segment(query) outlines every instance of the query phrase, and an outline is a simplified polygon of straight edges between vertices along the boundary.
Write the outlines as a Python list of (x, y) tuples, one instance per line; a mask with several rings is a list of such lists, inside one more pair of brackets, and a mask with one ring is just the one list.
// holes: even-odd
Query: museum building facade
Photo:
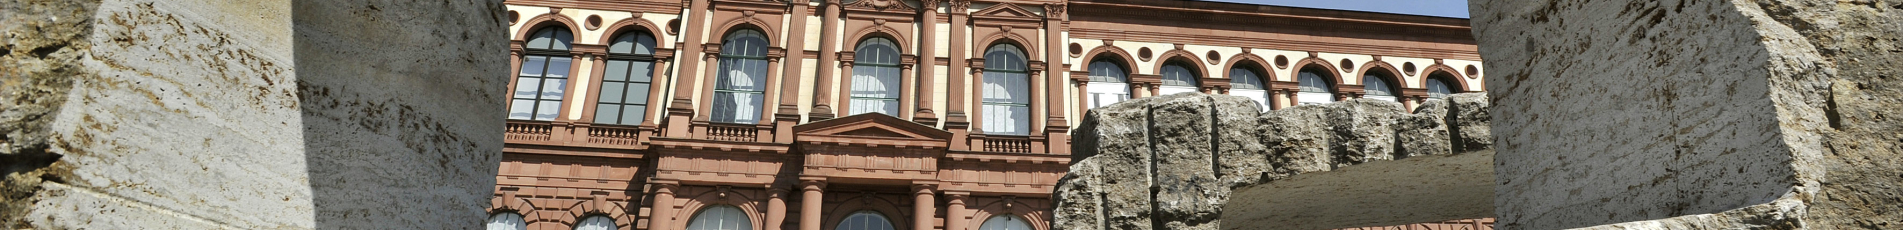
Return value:
[[(1052, 189), (1069, 166), (1070, 132), (1088, 109), (1134, 98), (1185, 92), (1238, 95), (1255, 99), (1265, 110), (1359, 98), (1389, 99), (1410, 107), (1454, 93), (1479, 91), (1483, 85), (1479, 56), (1466, 19), (1211, 2), (1164, 0), (871, 0), (507, 0), (511, 66), (504, 154), (487, 223), (492, 229), (1051, 230)], [(1481, 229), (1489, 220), (1463, 220), (1413, 227), (1457, 229)]]

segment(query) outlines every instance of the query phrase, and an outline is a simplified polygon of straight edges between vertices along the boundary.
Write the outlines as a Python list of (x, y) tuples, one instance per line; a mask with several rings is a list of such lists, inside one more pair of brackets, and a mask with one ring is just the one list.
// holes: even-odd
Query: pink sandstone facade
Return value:
[[(1268, 109), (1354, 98), (1383, 98), (1413, 106), (1444, 94), (1482, 90), (1481, 62), (1465, 19), (1207, 2), (1152, 0), (859, 0), (850, 2), (794, 0), (507, 0), (512, 35), (511, 112), (489, 223), (492, 229), (783, 229), (1050, 230), (1051, 190), (1071, 162), (1068, 132), (1089, 108), (1129, 98), (1191, 91), (1252, 97)], [(1461, 220), (1381, 229), (1487, 229), (1491, 220)]]

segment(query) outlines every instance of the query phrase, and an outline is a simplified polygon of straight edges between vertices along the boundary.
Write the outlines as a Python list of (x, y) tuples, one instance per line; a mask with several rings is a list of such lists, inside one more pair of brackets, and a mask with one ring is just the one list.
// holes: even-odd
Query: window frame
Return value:
[(617, 221), (619, 220), (615, 218), (608, 215), (598, 214), (594, 214), (588, 215), (575, 219), (574, 223), (570, 229), (578, 230), (585, 226), (583, 225), (591, 220), (598, 219), (606, 219), (609, 225), (610, 229), (620, 229)]
[[(651, 31), (643, 29), (634, 29), (615, 34), (606, 45), (610, 47), (602, 60), (602, 71), (595, 74), (593, 89), (597, 90), (587, 105), (591, 105), (585, 114), (589, 116), (588, 122), (595, 124), (633, 126), (646, 124), (651, 121), (657, 121), (656, 117), (651, 115), (655, 98), (652, 94), (656, 90), (655, 85), (657, 79), (656, 72), (661, 71), (660, 60), (655, 54), (659, 51), (660, 37)], [(602, 102), (603, 94), (607, 93), (607, 85), (613, 83), (623, 84), (621, 95), (623, 99), (614, 103)], [(610, 67), (614, 61), (625, 61), (630, 63), (624, 71), (626, 75), (621, 81), (609, 80)], [(614, 52), (612, 46), (625, 36), (637, 36), (633, 42), (635, 46), (627, 53)], [(645, 100), (637, 103), (632, 103), (626, 100), (631, 90), (627, 87), (636, 84), (647, 84), (647, 90), (639, 92)], [(628, 112), (623, 108), (630, 105), (636, 105), (641, 106), (639, 120), (631, 122), (621, 120)], [(623, 109), (616, 112), (616, 122), (610, 123), (602, 123), (601, 111), (605, 108)], [(646, 81), (635, 81), (634, 63), (644, 63), (649, 66), (645, 77)], [(639, 36), (645, 36), (652, 43), (648, 44), (646, 54), (642, 54), (640, 49), (641, 41)]]
[[(987, 217), (987, 218), (977, 226), (979, 230), (1035, 230), (1036, 228), (1031, 222), (1021, 216), (1009, 213), (998, 214)], [(1021, 224), (1026, 229), (1007, 229), (997, 229), (989, 228), (994, 221), (1002, 220), (998, 218), (1006, 218), (1001, 221), (1008, 221)]]
[[(1024, 103), (994, 102), (983, 92), (984, 88), (982, 83), (979, 88), (980, 102), (979, 108), (986, 116), (982, 129), (986, 134), (1016, 136), (1030, 136), (1032, 127), (1031, 122), (1035, 95), (1031, 93), (1035, 79), (1031, 79), (1030, 61), (1027, 53), (1022, 46), (1010, 43), (996, 43), (986, 48), (982, 54), (986, 62), (982, 70), (984, 74), (979, 80), (983, 82), (992, 82), (985, 79), (991, 77), (990, 74), (994, 73), (1022, 75), (1025, 79), (1023, 89), (1025, 94)], [(1000, 132), (995, 130), (992, 124), (997, 123), (996, 117), (989, 116), (998, 111), (992, 111), (985, 108), (990, 106), (1003, 107), (1023, 107), (1025, 112), (1022, 118), (1016, 123), (1022, 123), (1021, 127), (1017, 124), (1012, 124), (1016, 129), (1011, 132)], [(1022, 70), (1006, 69), (990, 62), (997, 61), (990, 57), (992, 52), (1004, 52), (999, 47), (1007, 47), (1014, 50), (1018, 63)]]
[[(547, 122), (564, 118), (567, 97), (578, 65), (572, 53), (574, 48), (574, 32), (561, 25), (545, 25), (535, 29), (525, 38), (523, 50), (520, 59), (521, 63), (513, 70), (512, 75), (509, 96), (507, 120), (538, 121)], [(518, 97), (524, 80), (537, 80), (534, 97)], [(566, 65), (561, 70), (564, 74), (560, 77), (549, 77), (550, 66), (556, 58), (567, 59)], [(544, 98), (549, 80), (558, 80), (563, 85), (559, 86), (561, 93), (553, 99)], [(528, 118), (522, 119), (514, 117), (515, 109), (519, 100), (528, 100)], [(535, 39), (542, 39), (544, 31), (549, 32), (547, 39), (553, 44), (558, 42), (564, 45), (560, 48), (548, 47), (533, 47)], [(547, 103), (554, 103), (554, 113), (545, 119), (538, 112)], [(540, 68), (535, 76), (526, 76), (524, 70), (530, 68)], [(533, 58), (540, 58), (539, 67), (528, 66)]]
[[(1338, 102), (1335, 95), (1339, 93), (1335, 86), (1339, 83), (1332, 79), (1329, 79), (1328, 69), (1316, 67), (1305, 67), (1296, 70), (1295, 80), (1297, 81), (1297, 88), (1296, 93), (1297, 97), (1296, 104), (1301, 105), (1324, 104)], [(1302, 99), (1304, 95), (1313, 96), (1324, 93), (1327, 95), (1326, 102), (1305, 102)], [(1312, 77), (1320, 81), (1320, 85), (1313, 87), (1303, 84), (1309, 81), (1304, 81), (1303, 78), (1308, 78), (1304, 74), (1314, 75)], [(1308, 88), (1314, 88), (1322, 91), (1309, 91)]]
[(493, 212), (484, 222), (484, 229), (491, 229), (496, 227), (492, 225), (495, 224), (496, 218), (505, 215), (510, 215), (514, 217), (515, 228), (511, 229), (520, 230), (526, 229), (527, 225), (526, 216), (512, 211), (499, 211), (497, 212)]
[[(1274, 96), (1269, 89), (1269, 77), (1263, 74), (1268, 72), (1262, 70), (1259, 64), (1251, 62), (1242, 62), (1234, 65), (1229, 69), (1230, 87), (1227, 94), (1246, 97), (1256, 101), (1259, 106), (1265, 111), (1273, 108), (1274, 100)], [(1246, 73), (1247, 77), (1242, 77), (1238, 76)], [(1250, 79), (1254, 82), (1249, 82), (1242, 79)], [(1240, 87), (1242, 86), (1252, 86), (1250, 87)], [(1254, 94), (1253, 96), (1247, 94)]]
[[(1399, 79), (1390, 72), (1385, 70), (1373, 69), (1365, 71), (1362, 75), (1362, 98), (1377, 97), (1372, 99), (1385, 99), (1389, 101), (1398, 101), (1401, 96)], [(1377, 80), (1381, 84), (1369, 84), (1369, 79)], [(1386, 93), (1386, 95), (1377, 95), (1373, 93), (1378, 91)]]
[[(848, 79), (849, 83), (846, 87), (847, 116), (868, 113), (883, 113), (870, 111), (855, 111), (862, 107), (854, 101), (863, 100), (870, 100), (883, 101), (894, 107), (891, 113), (884, 113), (891, 116), (900, 117), (904, 106), (900, 104), (904, 95), (903, 91), (905, 78), (903, 58), (903, 52), (896, 40), (888, 37), (878, 36), (871, 36), (860, 40), (854, 51), (854, 59), (852, 63), (852, 72)], [(880, 82), (898, 86), (887, 90), (894, 92), (890, 98), (876, 97), (862, 97), (857, 95), (858, 87), (862, 85), (858, 76), (863, 67), (870, 67), (883, 69), (888, 68), (892, 69), (892, 76), (878, 76), (876, 72), (872, 77), (877, 78), (890, 77), (883, 80), (890, 80), (895, 82)], [(880, 63), (861, 55), (868, 55), (867, 49), (877, 45), (883, 45), (890, 52), (892, 63)], [(885, 41), (881, 44), (874, 41)]]
[[(736, 111), (740, 105), (736, 104), (734, 108), (723, 108), (719, 106), (712, 106), (710, 121), (718, 123), (753, 125), (767, 120), (763, 114), (768, 89), (766, 85), (769, 81), (765, 79), (755, 80), (759, 90), (748, 90), (722, 89), (724, 83), (728, 81), (729, 74), (737, 68), (746, 68), (741, 66), (735, 66), (731, 63), (742, 61), (750, 61), (769, 62), (768, 53), (772, 42), (764, 30), (753, 28), (739, 28), (728, 32), (722, 39), (722, 48), (720, 53), (716, 54), (716, 60), (717, 70), (713, 84), (713, 88), (709, 89), (713, 96), (708, 98), (707, 104), (718, 105), (722, 94), (736, 95), (741, 94), (749, 94), (759, 98), (759, 103), (753, 106), (754, 111)], [(742, 38), (748, 32), (752, 32), (754, 37), (759, 39), (759, 55), (754, 55), (743, 54), (744, 50), (727, 47), (737, 40)], [(758, 76), (748, 76), (756, 78), (768, 78), (771, 71), (769, 64), (761, 64)], [(743, 122), (737, 119), (750, 114), (752, 118), (752, 122)], [(726, 117), (718, 116), (725, 110), (734, 117)]]
[[(734, 205), (718, 204), (714, 205), (705, 206), (696, 211), (686, 220), (683, 229), (690, 230), (694, 230), (699, 221), (710, 211), (715, 211), (718, 209), (729, 209), (740, 215), (738, 221), (744, 229), (759, 229), (754, 223), (753, 216), (744, 209)], [(725, 226), (713, 226), (718, 229)]]
[[(1173, 59), (1164, 63), (1156, 72), (1162, 79), (1158, 87), (1158, 96), (1189, 92), (1200, 92), (1202, 73), (1191, 66), (1200, 66), (1192, 62), (1176, 60)], [(1171, 80), (1172, 67), (1180, 69), (1180, 72), (1186, 79)], [(1181, 85), (1171, 84), (1172, 81), (1182, 81), (1187, 82), (1187, 85)]]
[(848, 221), (852, 221), (855, 217), (864, 216), (868, 216), (875, 217), (885, 223), (886, 230), (896, 230), (900, 227), (893, 222), (891, 218), (880, 212), (872, 210), (860, 210), (848, 214), (846, 217), (839, 219), (839, 222), (835, 223), (833, 230), (868, 230), (866, 229), (846, 229)]
[[(1129, 84), (1129, 66), (1121, 62), (1121, 58), (1103, 55), (1092, 60), (1086, 67), (1088, 83), (1085, 90), (1086, 99), (1084, 98), (1087, 109), (1093, 109), (1129, 100), (1133, 97), (1134, 93)], [(1107, 65), (1108, 69), (1116, 71), (1116, 76), (1100, 75), (1099, 70), (1100, 64)], [(1113, 102), (1105, 103), (1101, 101), (1103, 93), (1108, 93), (1112, 96), (1117, 96)], [(1102, 92), (1114, 89), (1120, 92)], [(1102, 80), (1115, 80), (1113, 81), (1100, 81)]]

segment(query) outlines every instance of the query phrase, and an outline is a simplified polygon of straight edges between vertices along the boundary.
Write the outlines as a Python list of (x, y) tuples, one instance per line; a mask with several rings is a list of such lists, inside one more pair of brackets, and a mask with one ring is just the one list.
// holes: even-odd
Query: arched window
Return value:
[(1298, 74), (1298, 102), (1302, 104), (1319, 104), (1330, 103), (1334, 101), (1333, 83), (1329, 82), (1322, 74), (1323, 70), (1304, 68)]
[(644, 121), (648, 106), (648, 99), (655, 64), (654, 51), (656, 42), (654, 36), (642, 31), (633, 31), (616, 36), (609, 45), (602, 81), (595, 111), (594, 122), (602, 124), (639, 125)]
[(618, 229), (615, 220), (611, 217), (599, 215), (596, 215), (587, 217), (576, 223), (574, 227), (575, 230), (613, 230)]
[(1397, 101), (1396, 97), (1398, 94), (1395, 90), (1392, 83), (1388, 82), (1388, 78), (1383, 75), (1386, 73), (1369, 70), (1365, 75), (1362, 82), (1364, 90), (1363, 98), (1374, 99), (1386, 101)]
[(1008, 214), (999, 215), (988, 218), (981, 226), (980, 230), (1033, 230), (1027, 222), (1017, 216)]
[(870, 211), (860, 211), (852, 214), (838, 224), (835, 230), (893, 230), (895, 229), (886, 217), (876, 212)]
[(1030, 127), (1030, 83), (1025, 53), (1016, 46), (1008, 44), (998, 44), (990, 47), (985, 54), (983, 99), (984, 125), (982, 130), (989, 134), (1020, 135), (1028, 135)]
[(526, 230), (526, 225), (523, 218), (520, 214), (511, 212), (501, 212), (492, 215), (487, 222), (486, 230)]
[(1250, 66), (1239, 64), (1228, 72), (1231, 80), (1231, 88), (1228, 94), (1236, 96), (1247, 97), (1256, 102), (1265, 110), (1272, 108), (1268, 99), (1270, 94), (1266, 89), (1264, 82), (1259, 74)]
[(1445, 98), (1456, 92), (1449, 84), (1442, 80), (1446, 78), (1444, 75), (1438, 73), (1429, 76), (1425, 82), (1426, 87), (1429, 99), (1436, 100)]
[(1130, 99), (1130, 89), (1127, 83), (1127, 72), (1125, 67), (1118, 62), (1117, 58), (1111, 57), (1103, 57), (1091, 62), (1088, 66), (1088, 70), (1090, 83), (1086, 87), (1089, 108), (1097, 108)]
[(568, 30), (558, 26), (549, 26), (541, 29), (532, 34), (527, 43), (510, 105), (509, 119), (549, 121), (555, 119), (559, 112), (568, 80), (572, 59), (569, 53), (572, 36)]
[(686, 229), (687, 230), (748, 230), (753, 228), (750, 218), (738, 208), (730, 205), (717, 205), (704, 208), (692, 217)]
[(1188, 92), (1196, 92), (1199, 82), (1198, 80), (1199, 76), (1184, 63), (1178, 62), (1175, 62), (1164, 65), (1159, 73), (1162, 78), (1162, 85), (1158, 90), (1161, 95), (1165, 95)]
[(768, 44), (764, 34), (759, 31), (747, 29), (733, 32), (724, 39), (719, 58), (720, 70), (715, 83), (712, 121), (726, 123), (753, 124), (758, 123), (765, 97), (764, 93), (768, 65), (766, 58)]
[(900, 58), (897, 45), (888, 39), (875, 37), (867, 39), (856, 48), (855, 57), (852, 68), (853, 74), (851, 81), (851, 98), (849, 115), (853, 115), (865, 113), (882, 113), (893, 116), (899, 116), (901, 79)]

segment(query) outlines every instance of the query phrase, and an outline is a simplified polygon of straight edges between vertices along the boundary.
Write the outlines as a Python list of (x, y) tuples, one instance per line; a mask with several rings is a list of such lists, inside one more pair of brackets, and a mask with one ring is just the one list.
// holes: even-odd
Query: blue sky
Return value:
[(1244, 3), (1329, 9), (1334, 9), (1405, 14), (1463, 18), (1469, 18), (1466, 0), (1204, 0), (1210, 1)]

